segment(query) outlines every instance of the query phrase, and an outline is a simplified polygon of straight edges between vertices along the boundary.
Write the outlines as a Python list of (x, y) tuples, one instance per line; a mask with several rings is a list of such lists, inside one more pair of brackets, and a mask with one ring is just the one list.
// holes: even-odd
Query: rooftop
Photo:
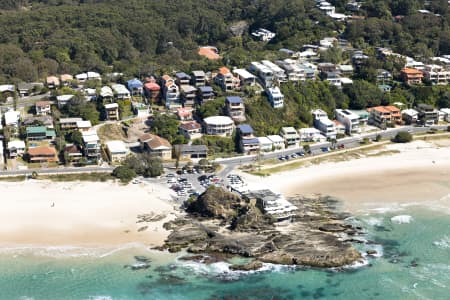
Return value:
[(242, 97), (236, 96), (227, 96), (226, 98), (226, 102), (230, 103), (231, 104), (241, 104), (243, 102), (241, 98)]
[(243, 134), (253, 134), (253, 132), (254, 132), (252, 127), (248, 124), (242, 124), (238, 126), (239, 131)]
[(209, 125), (230, 125), (234, 124), (234, 122), (230, 117), (224, 116), (212, 116), (204, 119), (204, 122)]
[(109, 150), (112, 154), (117, 153), (126, 153), (128, 152), (128, 148), (126, 147), (124, 142), (119, 140), (114, 140), (106, 142), (106, 144)]

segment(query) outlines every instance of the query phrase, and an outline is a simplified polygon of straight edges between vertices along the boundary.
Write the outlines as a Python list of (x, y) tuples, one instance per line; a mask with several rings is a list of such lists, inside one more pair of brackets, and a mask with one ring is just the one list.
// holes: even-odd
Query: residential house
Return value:
[(422, 84), (423, 74), (420, 70), (412, 68), (404, 68), (402, 69), (401, 70), (401, 74), (400, 74), (403, 80), (406, 84), (411, 85)]
[(21, 123), (21, 125), (26, 126), (39, 126), (41, 125), (46, 127), (49, 129), (54, 129), (54, 126), (53, 117), (49, 115), (42, 115), (38, 116), (30, 116), (25, 118)]
[(96, 72), (89, 71), (85, 73), (82, 73), (75, 75), (75, 79), (80, 82), (82, 83), (89, 80), (97, 80), (101, 81), (101, 76), (100, 74)]
[(276, 150), (284, 149), (285, 147), (285, 139), (279, 135), (270, 135), (266, 137), (272, 142), (273, 146)]
[(419, 119), (419, 112), (413, 109), (406, 109), (401, 111), (403, 122), (407, 125), (416, 124)]
[(77, 121), (76, 126), (77, 124), (77, 129), (81, 132), (87, 131), (91, 130), (92, 126), (91, 121), (87, 120), (80, 120), (82, 121)]
[(64, 94), (66, 95), (62, 95), (56, 96), (56, 97), (58, 108), (61, 108), (67, 104), (68, 104), (71, 99), (74, 98), (74, 95), (70, 94)]
[(84, 152), (85, 156), (89, 159), (98, 160), (101, 158), (101, 149), (100, 140), (95, 130), (90, 130), (88, 131), (82, 131), (83, 147)]
[(273, 149), (273, 142), (267, 137), (257, 137), (259, 144), (260, 151), (267, 152), (272, 151)]
[(199, 138), (201, 138), (202, 134), (202, 125), (195, 121), (187, 121), (189, 122), (184, 122), (179, 125), (179, 132), (188, 139), (191, 140)]
[(443, 120), (447, 122), (450, 122), (450, 108), (441, 108), (440, 111), (441, 112), (443, 113)]
[(247, 154), (253, 154), (259, 152), (260, 149), (259, 140), (254, 136), (254, 132), (251, 126), (247, 124), (242, 124), (237, 127), (237, 129), (238, 133), (240, 141), (240, 142), (239, 146), (242, 153)]
[(274, 86), (276, 87), (268, 88), (266, 91), (268, 98), (269, 101), (273, 108), (282, 108), (284, 105), (284, 96), (281, 92), (279, 88), (280, 87)]
[(135, 115), (139, 118), (147, 118), (150, 114), (150, 110), (149, 106), (143, 103), (137, 102), (132, 102), (132, 108)]
[(180, 87), (181, 91), (183, 106), (186, 107), (194, 107), (197, 90), (198, 89), (193, 86), (189, 85), (181, 85)]
[(17, 128), (19, 127), (20, 119), (20, 112), (11, 109), (4, 113), (4, 121), (6, 126)]
[(138, 96), (143, 94), (143, 84), (139, 79), (135, 78), (132, 79), (127, 81), (127, 86), (132, 96), (138, 95)]
[(106, 146), (107, 152), (111, 162), (120, 162), (126, 158), (126, 157), (129, 153), (129, 149), (126, 147), (124, 142), (119, 140), (114, 140), (106, 142)]
[(233, 72), (239, 78), (240, 82), (240, 86), (254, 86), (256, 83), (256, 77), (245, 69), (234, 69)]
[(376, 82), (380, 84), (388, 84), (392, 82), (393, 78), (392, 73), (386, 70), (382, 69), (377, 69)]
[(182, 144), (180, 145), (176, 145), (174, 146), (175, 150), (179, 153), (180, 157), (180, 159), (195, 159), (193, 160), (202, 159), (206, 159), (208, 154), (208, 147), (205, 145), (194, 145)]
[(256, 75), (262, 81), (264, 89), (265, 88), (273, 87), (272, 86), (274, 82), (274, 74), (272, 70), (266, 66), (258, 62), (251, 62), (251, 63), (249, 67), (249, 71)]
[(112, 84), (111, 87), (117, 99), (122, 100), (130, 99), (131, 98), (130, 91), (122, 84)]
[(26, 137), (28, 141), (45, 140), (52, 140), (54, 139), (56, 135), (55, 130), (49, 129), (47, 127), (43, 126), (28, 126), (30, 127), (26, 127)]
[(198, 87), (197, 96), (198, 94), (198, 100), (199, 104), (203, 104), (205, 102), (216, 99), (215, 98), (215, 95), (212, 87), (210, 86), (202, 86)]
[(184, 85), (190, 85), (191, 77), (185, 73), (183, 72), (179, 72), (175, 74), (176, 80), (176, 82), (179, 86)]
[(63, 74), (59, 77), (61, 78), (61, 83), (63, 86), (67, 86), (70, 85), (70, 84), (73, 80), (73, 76), (69, 74)]
[(78, 121), (82, 121), (82, 118), (61, 118), (59, 121), (61, 130), (73, 130), (77, 129), (77, 123)]
[(58, 77), (54, 76), (48, 76), (46, 79), (46, 83), (47, 87), (51, 89), (56, 88), (60, 86), (60, 81)]
[(280, 61), (276, 61), (277, 66), (278, 65), (286, 71), (288, 81), (298, 82), (299, 81), (305, 81), (306, 77), (305, 70), (301, 68), (300, 67), (297, 63), (297, 61), (291, 59), (287, 59)]
[(312, 112), (314, 120), (313, 122), (316, 129), (320, 130), (323, 135), (328, 139), (336, 139), (336, 134), (337, 134), (334, 122), (333, 122), (329, 119), (327, 113), (320, 109), (317, 109), (313, 111)]
[(327, 62), (322, 62), (324, 63), (319, 63), (317, 66), (318, 71), (322, 74), (327, 73), (337, 73), (337, 68), (335, 64)]
[(425, 67), (422, 71), (425, 80), (432, 83), (432, 84), (445, 85), (450, 81), (450, 71), (439, 65), (433, 64), (429, 64), (431, 65), (425, 65)]
[(342, 86), (342, 79), (338, 72), (325, 72), (321, 74), (323, 75), (324, 81), (326, 81), (330, 83), (330, 85), (333, 85), (339, 88), (343, 87)]
[(28, 83), (22, 82), (24, 83), (20, 83), (17, 85), (17, 89), (20, 97), (30, 96), (32, 93), (35, 86), (33, 83)]
[(182, 105), (182, 104), (178, 85), (176, 85), (174, 80), (168, 75), (164, 75), (162, 76), (163, 82), (163, 92), (162, 90), (164, 101), (165, 99), (165, 105), (167, 109), (177, 109), (183, 106)]
[(378, 88), (383, 92), (387, 93), (391, 92), (392, 88), (392, 86), (385, 84), (380, 84), (379, 86), (378, 84)]
[(387, 125), (390, 124), (392, 125), (396, 123), (400, 124), (402, 118), (401, 114), (400, 109), (394, 106), (378, 106), (367, 109), (370, 113), (369, 118), (369, 123), (381, 128), (386, 128)]
[(278, 83), (280, 83), (278, 84), (287, 82), (287, 78), (288, 79), (284, 69), (280, 68), (281, 67), (268, 60), (262, 60), (261, 63), (272, 71), (273, 75), (274, 76), (273, 81)]
[(112, 89), (108, 86), (103, 86), (100, 91), (100, 96), (102, 100), (112, 102), (114, 97), (114, 93)]
[(222, 68), (219, 68), (219, 72), (215, 77), (214, 79), (216, 83), (217, 84), (226, 92), (230, 91), (237, 90), (240, 88), (240, 80), (233, 75), (228, 68), (224, 67), (220, 67)]
[(85, 96), (85, 100), (88, 101), (96, 101), (97, 97), (97, 90), (93, 88), (83, 88), (82, 90)]
[(419, 114), (419, 120), (421, 124), (426, 125), (430, 125), (437, 124), (438, 122), (439, 116), (439, 112), (433, 106), (426, 104), (418, 104), (416, 108)]
[(232, 134), (234, 129), (234, 122), (230, 117), (224, 116), (210, 116), (212, 117), (208, 117), (203, 120), (205, 125), (205, 133), (209, 135), (214, 135), (226, 137), (231, 137)]
[(192, 71), (191, 83), (193, 86), (198, 87), (205, 86), (206, 84), (206, 75), (204, 71)]
[(273, 39), (276, 35), (275, 33), (263, 28), (259, 28), (251, 33), (251, 35), (261, 41), (267, 42)]
[(192, 120), (193, 116), (193, 109), (191, 108), (186, 108), (180, 107), (176, 109), (176, 114), (179, 120), (183, 121)]
[(29, 161), (33, 163), (43, 163), (58, 162), (59, 160), (58, 158), (56, 149), (54, 147), (44, 146), (40, 146), (36, 147), (30, 148), (28, 150)]
[(402, 124), (402, 117), (400, 109), (398, 107), (391, 105), (387, 106), (385, 106), (386, 109), (390, 111), (391, 115), (391, 122), (395, 124)]
[(150, 77), (144, 85), (144, 93), (145, 97), (151, 101), (153, 103), (158, 103), (160, 99), (161, 95), (161, 89), (160, 85), (156, 82), (155, 78), (151, 77)]
[(326, 140), (326, 139), (321, 133), (321, 131), (315, 128), (301, 128), (300, 130), (299, 128), (299, 133), (300, 141), (303, 142), (321, 142)]
[(104, 105), (106, 117), (107, 120), (118, 120), (120, 119), (119, 114), (119, 105), (116, 103), (109, 103)]
[(64, 151), (66, 157), (68, 158), (69, 162), (75, 163), (79, 161), (83, 156), (81, 149), (78, 145), (74, 144), (66, 144), (63, 151)]
[(47, 115), (51, 114), (51, 102), (47, 101), (38, 101), (35, 103), (35, 107), (36, 115)]
[[(291, 127), (282, 127), (280, 132), (280, 136), (284, 139), (285, 144), (287, 148), (294, 147), (299, 147), (300, 137), (295, 128)], [(271, 139), (270, 135), (269, 138)]]
[(227, 96), (225, 100), (225, 110), (227, 115), (235, 121), (238, 122), (242, 122), (246, 120), (245, 113), (245, 106), (241, 97), (237, 96)]
[(356, 114), (347, 109), (336, 109), (335, 112), (336, 119), (343, 125), (345, 126), (345, 133), (350, 134), (359, 133), (361, 132), (360, 123), (360, 117)]
[[(335, 125), (337, 137), (340, 136), (344, 136), (346, 132), (346, 128), (342, 123), (337, 120), (333, 120), (333, 121)], [(359, 126), (359, 121), (358, 124)]]
[(14, 158), (18, 156), (22, 156), (25, 152), (25, 142), (21, 140), (12, 140), (7, 143), (7, 147), (8, 155), (10, 158)]
[(172, 157), (172, 145), (165, 139), (153, 134), (146, 133), (139, 138), (139, 141), (143, 150), (151, 154), (159, 157), (163, 160), (170, 160)]
[(353, 66), (351, 65), (338, 65), (337, 67), (337, 71), (341, 74), (347, 76), (351, 76), (353, 74), (354, 70)]

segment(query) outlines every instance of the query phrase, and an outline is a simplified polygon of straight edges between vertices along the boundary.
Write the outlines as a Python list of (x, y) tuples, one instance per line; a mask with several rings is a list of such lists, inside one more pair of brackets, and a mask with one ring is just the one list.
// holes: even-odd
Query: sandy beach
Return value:
[(407, 205), (422, 205), (450, 212), (450, 143), (447, 139), (433, 143), (418, 141), (407, 144), (392, 144), (378, 150), (374, 150), (374, 155), (378, 151), (394, 150), (395, 154), (366, 157), (362, 158), (339, 162), (328, 162), (270, 175), (264, 178), (241, 173), (251, 189), (268, 187), (287, 196), (301, 195), (308, 196), (316, 194), (329, 195), (339, 198), (342, 202), (344, 210), (354, 213), (359, 213), (369, 210), (397, 208)]
[[(149, 245), (161, 245), (168, 234), (162, 227), (163, 223), (175, 217), (173, 205), (168, 201), (170, 197), (169, 190), (166, 186), (155, 184), (122, 185), (111, 182), (102, 183), (80, 182), (72, 182), (62, 183), (58, 182), (29, 180), (24, 182), (0, 182), (0, 189), (1, 206), (0, 215), (0, 245), (9, 245), (58, 246), (62, 245), (81, 246), (95, 246), (116, 245), (128, 243), (141, 243)], [(157, 221), (137, 223), (139, 214), (165, 215), (162, 219)]]

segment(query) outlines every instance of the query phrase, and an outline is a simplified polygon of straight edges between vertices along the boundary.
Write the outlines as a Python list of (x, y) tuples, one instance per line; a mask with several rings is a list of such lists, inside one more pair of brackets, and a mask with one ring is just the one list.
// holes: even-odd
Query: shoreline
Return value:
[[(6, 182), (0, 182), (0, 194), (2, 195), (0, 215), (2, 222), (0, 229), (0, 247), (7, 245), (22, 245), (45, 246), (49, 247), (69, 245), (73, 247), (100, 247), (115, 246), (130, 243), (139, 243), (155, 246), (162, 245), (169, 232), (164, 229), (162, 225), (175, 217), (176, 212), (170, 201), (170, 191), (167, 187), (155, 183), (123, 186), (117, 183), (76, 182), (27, 181), (18, 183)], [(137, 217), (142, 214), (146, 214), (154, 217), (154, 221), (142, 222)]]
[[(250, 189), (261, 189), (270, 186), (274, 191), (282, 193), (288, 198), (297, 195), (308, 196), (321, 194), (334, 197), (341, 201), (342, 210), (357, 214), (388, 207), (397, 208), (403, 205), (418, 205), (433, 206), (444, 209), (450, 214), (450, 141), (446, 140), (433, 143), (417, 141), (407, 144), (390, 144), (380, 149), (373, 151), (374, 156), (337, 162), (327, 162), (282, 172), (265, 177), (260, 177), (239, 171)], [(376, 154), (386, 150), (394, 150), (399, 153), (377, 156)]]

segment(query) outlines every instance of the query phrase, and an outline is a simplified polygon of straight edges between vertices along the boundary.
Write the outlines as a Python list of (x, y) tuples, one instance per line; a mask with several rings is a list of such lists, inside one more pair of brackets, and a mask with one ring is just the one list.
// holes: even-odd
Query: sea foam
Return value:
[(409, 223), (412, 221), (412, 216), (406, 215), (399, 215), (391, 218), (391, 222), (398, 224), (402, 224)]
[(433, 242), (434, 245), (442, 249), (450, 249), (450, 237), (448, 236), (444, 236), (444, 238), (443, 238), (438, 241)]

